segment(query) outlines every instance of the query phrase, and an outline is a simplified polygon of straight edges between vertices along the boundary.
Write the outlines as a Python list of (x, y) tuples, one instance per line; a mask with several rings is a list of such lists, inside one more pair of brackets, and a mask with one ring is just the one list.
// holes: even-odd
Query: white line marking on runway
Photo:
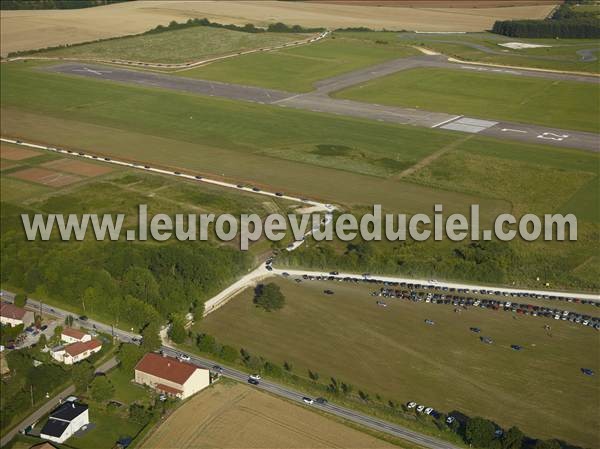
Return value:
[(510, 132), (523, 133), (527, 133), (528, 131), (516, 129), (506, 128), (502, 128), (501, 131), (504, 132)]
[(463, 117), (463, 115), (459, 115), (450, 119), (443, 121), (432, 126), (432, 128), (436, 128), (454, 121)]

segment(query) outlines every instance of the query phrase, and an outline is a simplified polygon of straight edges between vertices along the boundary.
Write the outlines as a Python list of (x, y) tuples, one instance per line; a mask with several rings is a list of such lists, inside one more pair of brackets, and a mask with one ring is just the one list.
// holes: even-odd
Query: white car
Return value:
[(311, 405), (315, 402), (314, 401), (312, 398), (307, 397), (303, 397), (302, 399), (304, 403)]
[(191, 359), (189, 355), (185, 354), (180, 354), (178, 358), (179, 358), (180, 361), (187, 362), (191, 361)]
[(431, 407), (429, 407), (424, 410), (424, 412), (425, 414), (430, 415), (433, 411), (434, 409)]
[(417, 406), (416, 411), (420, 413), (424, 411), (423, 410), (425, 409), (425, 406), (421, 405), (418, 405), (420, 406)]
[(417, 406), (416, 402), (411, 402), (407, 403), (407, 409), (412, 409), (416, 407)]
[(250, 379), (255, 380), (257, 381), (262, 379), (262, 377), (258, 374), (251, 374), (249, 377)]
[(452, 416), (448, 416), (446, 420), (447, 425), (448, 424), (452, 424), (456, 419)]

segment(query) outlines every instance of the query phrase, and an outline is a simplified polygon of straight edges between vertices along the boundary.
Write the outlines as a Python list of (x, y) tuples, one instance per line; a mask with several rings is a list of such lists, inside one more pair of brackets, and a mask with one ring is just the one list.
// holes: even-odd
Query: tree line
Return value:
[(30, 10), (53, 9), (80, 9), (129, 1), (133, 0), (2, 0), (0, 3), (0, 10)]
[(183, 29), (200, 26), (218, 28), (247, 33), (264, 33), (268, 32), (279, 33), (312, 33), (324, 31), (325, 29), (321, 27), (306, 28), (299, 25), (290, 25), (280, 22), (271, 24), (266, 28), (257, 27), (253, 24), (248, 24), (241, 26), (233, 24), (224, 24), (213, 22), (206, 18), (194, 18), (181, 23), (172, 20), (167, 26), (160, 25), (142, 34), (151, 34)]
[(565, 3), (559, 7), (550, 19), (538, 20), (514, 20), (496, 21), (493, 26), (492, 32), (511, 37), (538, 38), (600, 38), (600, 22), (594, 12), (579, 12), (573, 7), (573, 3)]

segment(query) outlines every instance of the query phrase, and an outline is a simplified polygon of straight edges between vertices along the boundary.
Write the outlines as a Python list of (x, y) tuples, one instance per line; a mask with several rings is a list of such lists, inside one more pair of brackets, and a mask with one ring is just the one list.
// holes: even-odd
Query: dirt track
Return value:
[(496, 19), (520, 18), (544, 18), (552, 9), (554, 5), (525, 6), (493, 8), (412, 8), (356, 6), (324, 3), (320, 4), (299, 2), (257, 1), (197, 1), (193, 2), (157, 0), (153, 1), (138, 1), (91, 8), (72, 10), (32, 10), (0, 11), (0, 54), (5, 57), (9, 52), (83, 42), (105, 38), (140, 33), (160, 24), (165, 25), (174, 20), (181, 22), (191, 18), (207, 18), (216, 22), (241, 24), (250, 23), (262, 25), (279, 21), (307, 26), (319, 26), (331, 28), (365, 26), (375, 29), (434, 31), (480, 31), (490, 28)]

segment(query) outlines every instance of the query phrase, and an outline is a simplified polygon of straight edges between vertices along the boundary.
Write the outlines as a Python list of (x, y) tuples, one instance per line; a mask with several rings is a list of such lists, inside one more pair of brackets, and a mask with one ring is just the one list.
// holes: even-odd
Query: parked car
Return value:
[(485, 343), (486, 344), (491, 344), (493, 343), (493, 339), (489, 337), (481, 336), (483, 337), (480, 337), (481, 342)]
[(187, 362), (191, 361), (191, 359), (189, 355), (185, 354), (180, 354), (178, 358), (181, 361)]
[(511, 344), (511, 349), (516, 350), (514, 351), (519, 351), (523, 348), (519, 345), (513, 344), (512, 346)]
[(592, 369), (588, 368), (581, 368), (581, 372), (585, 375), (589, 376), (593, 376), (595, 373)]
[(324, 290), (324, 293), (328, 295), (332, 295), (335, 293), (331, 290)]
[(424, 411), (425, 414), (429, 415), (435, 410), (431, 407), (427, 407)]
[(481, 332), (480, 328), (474, 327), (470, 327), (470, 330), (475, 333), (479, 333)]
[(416, 402), (411, 402), (407, 403), (407, 409), (412, 409), (416, 407), (417, 406)]
[(425, 409), (425, 406), (423, 405), (419, 405), (416, 407), (416, 411), (420, 413)]
[(448, 416), (446, 419), (446, 423), (450, 425), (451, 424), (457, 420), (452, 416)]
[(426, 319), (425, 322), (425, 324), (430, 325), (435, 325), (435, 322), (434, 321), (430, 319)]

